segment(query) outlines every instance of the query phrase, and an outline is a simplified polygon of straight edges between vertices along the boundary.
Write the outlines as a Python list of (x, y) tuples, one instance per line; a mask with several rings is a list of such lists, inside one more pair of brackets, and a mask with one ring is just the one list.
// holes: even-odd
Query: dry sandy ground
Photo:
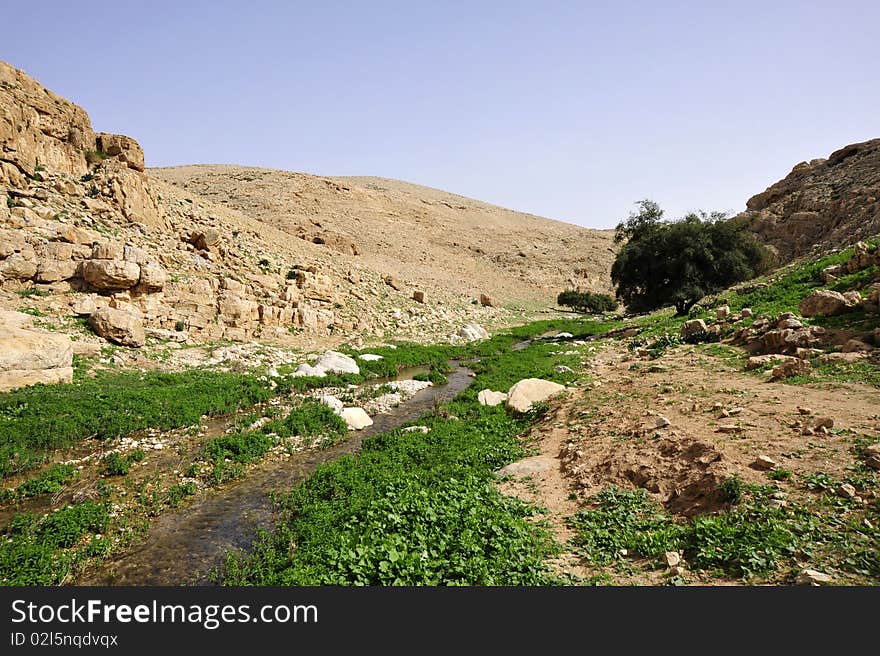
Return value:
[[(589, 497), (610, 485), (644, 488), (669, 511), (680, 516), (712, 512), (724, 506), (716, 487), (734, 473), (747, 482), (771, 484), (767, 471), (753, 466), (759, 455), (771, 458), (779, 468), (792, 472), (791, 480), (774, 481), (793, 502), (814, 494), (797, 483), (804, 475), (825, 472), (840, 481), (855, 462), (853, 436), (880, 437), (880, 389), (854, 384), (788, 385), (745, 373), (699, 346), (681, 346), (655, 361), (633, 357), (621, 342), (611, 342), (589, 364), (595, 387), (574, 389), (529, 436), (547, 465), (531, 476), (501, 483), (502, 490), (549, 509), (545, 519), (563, 544), (573, 536), (565, 520), (586, 504)], [(563, 554), (556, 562), (560, 570), (586, 578), (598, 571), (584, 566), (574, 553)], [(664, 573), (656, 570), (613, 577), (620, 584), (662, 583)], [(830, 432), (815, 426), (833, 420)], [(869, 491), (865, 503), (874, 502), (876, 493)], [(713, 585), (733, 582), (713, 579)]]

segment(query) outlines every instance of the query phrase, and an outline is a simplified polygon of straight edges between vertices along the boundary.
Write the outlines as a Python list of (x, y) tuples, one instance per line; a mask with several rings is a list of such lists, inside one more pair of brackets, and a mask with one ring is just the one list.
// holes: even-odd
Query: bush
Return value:
[(678, 314), (683, 316), (700, 299), (738, 282), (752, 278), (765, 270), (768, 264), (768, 252), (747, 230), (745, 225), (727, 221), (723, 213), (692, 213), (675, 222), (663, 222), (663, 211), (653, 201), (643, 200), (638, 203), (640, 210), (618, 225), (615, 236), (615, 242), (627, 242), (620, 250), (612, 266), (611, 277), (617, 288), (617, 295), (631, 311), (640, 312), (649, 311), (673, 304)]
[(596, 313), (609, 312), (617, 309), (617, 303), (611, 295), (588, 292), (579, 292), (575, 290), (567, 290), (560, 293), (557, 298), (557, 304), (563, 306), (570, 307), (578, 312), (595, 314)]

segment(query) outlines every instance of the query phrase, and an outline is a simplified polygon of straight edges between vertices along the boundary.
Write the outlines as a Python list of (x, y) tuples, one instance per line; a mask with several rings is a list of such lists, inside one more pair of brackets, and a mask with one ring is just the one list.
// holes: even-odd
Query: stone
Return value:
[(554, 367), (554, 372), (557, 373), (570, 373), (574, 371), (569, 367), (565, 365), (558, 365)]
[(412, 299), (416, 302), (424, 304), (425, 302), (425, 292), (423, 291), (417, 290), (413, 292)]
[(140, 266), (134, 263), (121, 260), (91, 259), (82, 264), (82, 275), (85, 281), (95, 288), (103, 291), (128, 289), (136, 285), (140, 279), (141, 271)]
[(799, 305), (799, 312), (803, 317), (832, 316), (842, 314), (848, 310), (850, 305), (844, 295), (838, 292), (830, 290), (816, 290), (802, 300)]
[(382, 355), (367, 353), (366, 354), (362, 354), (358, 356), (358, 360), (359, 359), (366, 361), (379, 361), (384, 359)]
[(852, 290), (842, 293), (847, 306), (850, 309), (855, 309), (861, 306), (863, 301), (860, 291)]
[(809, 569), (805, 569), (800, 571), (796, 578), (796, 583), (799, 585), (803, 585), (816, 586), (831, 583), (833, 580), (831, 576), (825, 573), (815, 570)]
[(25, 281), (33, 278), (37, 273), (37, 263), (33, 260), (26, 257), (21, 253), (16, 252), (0, 262), (0, 279), (8, 279)]
[(750, 318), (753, 316), (753, 312), (751, 308), (746, 307), (741, 309), (740, 316), (743, 319)]
[(531, 411), (534, 403), (543, 402), (565, 391), (565, 387), (557, 383), (541, 379), (531, 378), (519, 381), (508, 390), (507, 408), (520, 413)]
[(464, 325), (457, 334), (469, 342), (490, 338), (488, 332), (481, 326), (474, 323)]
[(322, 395), (317, 397), (320, 402), (333, 410), (337, 414), (341, 414), (344, 408), (344, 403), (339, 399), (335, 396), (331, 395)]
[(498, 307), (501, 305), (494, 298), (488, 295), (484, 294), (480, 294), (480, 305), (488, 307)]
[(880, 454), (869, 455), (866, 459), (866, 465), (871, 468), (878, 470), (880, 470)]
[(664, 558), (668, 567), (671, 568), (680, 565), (682, 561), (680, 552), (668, 551), (664, 553)]
[(760, 455), (751, 463), (750, 467), (757, 470), (766, 471), (773, 470), (778, 468), (778, 463), (768, 456), (764, 455)]
[(858, 339), (849, 339), (843, 347), (843, 353), (862, 352), (866, 352), (874, 350), (874, 347)]
[(716, 432), (731, 434), (736, 434), (744, 431), (745, 429), (741, 426), (729, 424), (723, 424), (718, 426)]
[(350, 430), (361, 430), (374, 424), (374, 422), (362, 408), (354, 407), (346, 407), (341, 411), (340, 415), (347, 425)]
[(138, 284), (138, 289), (147, 292), (157, 292), (163, 289), (167, 281), (167, 275), (163, 267), (155, 262), (147, 262), (140, 265), (140, 274)]
[(89, 324), (98, 335), (118, 344), (137, 348), (143, 346), (145, 342), (145, 333), (142, 318), (130, 312), (116, 308), (106, 307), (98, 310), (89, 317)]
[(313, 377), (322, 378), (326, 377), (326, 371), (320, 368), (314, 367), (308, 364), (304, 363), (299, 365), (292, 375), (295, 377)]
[(387, 275), (383, 279), (386, 285), (387, 285), (398, 291), (403, 291), (404, 287), (403, 283), (396, 277), (391, 275)]
[(484, 389), (478, 393), (478, 401), (480, 405), (489, 406), (496, 406), (501, 404), (507, 400), (508, 396), (506, 393), (493, 391), (489, 389)]
[(79, 263), (71, 261), (45, 260), (38, 264), (34, 279), (37, 283), (51, 283), (70, 279), (75, 277), (79, 269)]
[(105, 133), (97, 133), (96, 140), (97, 149), (107, 155), (116, 158), (125, 163), (128, 167), (137, 171), (143, 172), (145, 168), (144, 157), (143, 151), (138, 142), (130, 137)]
[(823, 428), (832, 429), (835, 423), (833, 418), (829, 417), (823, 417), (817, 419), (814, 425), (814, 429)]
[(680, 335), (683, 339), (686, 338), (703, 333), (708, 332), (705, 322), (701, 319), (694, 319), (684, 322), (681, 329)]
[(716, 320), (723, 320), (729, 317), (731, 313), (729, 305), (722, 305), (716, 309)]
[(747, 370), (751, 370), (762, 367), (769, 364), (793, 361), (799, 359), (792, 356), (777, 354), (764, 354), (766, 355), (753, 356), (749, 357), (744, 368)]
[(544, 455), (537, 455), (509, 464), (495, 472), (500, 476), (510, 476), (516, 478), (524, 478), (560, 467), (556, 458)]
[(102, 260), (119, 260), (123, 259), (124, 251), (124, 245), (114, 242), (102, 242), (94, 244), (91, 255), (91, 259)]
[(430, 432), (430, 428), (426, 426), (419, 425), (417, 426), (413, 426), (405, 427), (401, 429), (402, 432), (413, 433), (418, 433), (427, 434)]
[(72, 226), (62, 226), (56, 233), (57, 238), (63, 242), (81, 245), (91, 245), (97, 238), (97, 233)]
[(857, 492), (854, 486), (848, 483), (843, 483), (840, 487), (838, 491), (838, 495), (844, 498), (854, 500), (859, 499)]
[(868, 356), (868, 352), (863, 351), (844, 352), (839, 352), (827, 353), (819, 356), (818, 360), (823, 363), (831, 363), (835, 362), (852, 363), (866, 359)]
[(775, 380), (779, 379), (805, 375), (810, 375), (812, 371), (812, 367), (810, 361), (794, 358), (776, 366), (770, 371), (770, 377)]
[(22, 387), (41, 383), (46, 384), (69, 383), (73, 378), (72, 360), (74, 352), (71, 340), (65, 335), (37, 332), (31, 328), (31, 317), (22, 313), (0, 310), (0, 392), (4, 392)]
[(657, 415), (654, 422), (653, 428), (658, 429), (669, 427), (671, 425), (671, 421), (666, 417), (661, 415)]
[(319, 357), (314, 366), (316, 369), (320, 369), (327, 373), (342, 374), (350, 373), (353, 374), (359, 374), (360, 370), (354, 359), (344, 354), (333, 351), (328, 351)]
[(198, 231), (192, 234), (190, 238), (190, 243), (200, 250), (206, 251), (210, 251), (220, 243), (221, 236), (217, 230), (210, 228), (204, 230)]

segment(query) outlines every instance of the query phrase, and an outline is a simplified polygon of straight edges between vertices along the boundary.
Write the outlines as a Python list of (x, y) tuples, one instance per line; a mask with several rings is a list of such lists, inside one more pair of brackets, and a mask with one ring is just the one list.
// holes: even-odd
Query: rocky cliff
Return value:
[(818, 159), (797, 164), (787, 177), (747, 201), (747, 211), (737, 216), (734, 220), (745, 221), (762, 240), (775, 248), (784, 262), (814, 250), (824, 250), (845, 246), (864, 238), (880, 233), (880, 138), (869, 141), (849, 145), (834, 152), (826, 159)]

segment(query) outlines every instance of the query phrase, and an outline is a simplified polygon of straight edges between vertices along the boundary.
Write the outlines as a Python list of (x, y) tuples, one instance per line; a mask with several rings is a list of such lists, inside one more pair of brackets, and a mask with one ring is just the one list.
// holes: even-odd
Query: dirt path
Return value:
[[(797, 499), (813, 493), (796, 483), (811, 474), (824, 473), (840, 481), (857, 459), (853, 439), (880, 436), (880, 389), (854, 384), (789, 385), (742, 372), (723, 358), (712, 354), (707, 346), (680, 346), (654, 361), (632, 355), (620, 341), (606, 342), (587, 367), (594, 385), (572, 391), (547, 419), (532, 429), (531, 438), (547, 464), (541, 472), (502, 483), (503, 490), (549, 509), (545, 518), (562, 544), (573, 536), (565, 522), (591, 496), (609, 485), (644, 488), (671, 513), (683, 516), (716, 511), (725, 505), (717, 486), (733, 475), (752, 483), (775, 483), (788, 498)], [(561, 571), (586, 576), (590, 570), (581, 566), (574, 554), (566, 553), (556, 563)], [(759, 469), (756, 462), (760, 455), (772, 459), (771, 469), (791, 471), (789, 479), (771, 480), (767, 469)], [(655, 574), (648, 572), (626, 579), (627, 583), (649, 583)]]

